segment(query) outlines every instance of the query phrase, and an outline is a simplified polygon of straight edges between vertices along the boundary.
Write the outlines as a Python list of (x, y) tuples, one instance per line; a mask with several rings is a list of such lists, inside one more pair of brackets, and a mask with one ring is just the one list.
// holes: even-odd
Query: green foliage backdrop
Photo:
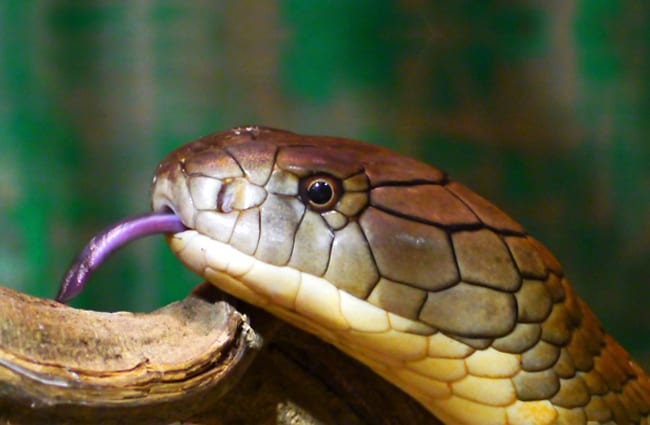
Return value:
[[(124, 216), (140, 213), (148, 209), (148, 187), (154, 167), (166, 152), (185, 141), (238, 124), (258, 123), (304, 132), (360, 138), (379, 143), (437, 165), (506, 209), (557, 254), (575, 286), (612, 332), (642, 360), (650, 359), (650, 84), (650, 4), (645, 0), (491, 1), (380, 0), (282, 1), (111, 1), (83, 2), (51, 0), (26, 2), (0, 2), (0, 279), (3, 284), (33, 294), (50, 297), (70, 260), (94, 232)], [(102, 268), (77, 304), (99, 309), (147, 310), (183, 296), (197, 280), (171, 257), (160, 237), (130, 247)]]

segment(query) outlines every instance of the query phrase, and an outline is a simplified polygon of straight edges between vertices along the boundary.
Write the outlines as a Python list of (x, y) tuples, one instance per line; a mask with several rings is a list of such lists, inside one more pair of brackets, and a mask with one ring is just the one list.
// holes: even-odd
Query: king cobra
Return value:
[(152, 187), (152, 214), (119, 223), (94, 238), (65, 277), (57, 299), (64, 302), (78, 293), (93, 270), (109, 252), (141, 235), (166, 232), (170, 247), (183, 264), (223, 290), (329, 342), (403, 390), (448, 425), (647, 424), (650, 407), (650, 380), (622, 347), (608, 335), (587, 305), (573, 292), (556, 258), (509, 216), (438, 169), (371, 144), (339, 138), (308, 136), (251, 125), (200, 138), (170, 153), (157, 168)]

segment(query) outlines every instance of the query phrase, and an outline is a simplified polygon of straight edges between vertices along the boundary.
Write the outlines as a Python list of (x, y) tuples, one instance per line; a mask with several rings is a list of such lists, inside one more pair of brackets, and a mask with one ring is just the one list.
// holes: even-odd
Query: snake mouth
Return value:
[(170, 209), (162, 209), (162, 210), (122, 220), (106, 228), (93, 237), (84, 248), (68, 270), (61, 282), (56, 300), (60, 302), (67, 302), (76, 296), (82, 291), (93, 272), (114, 252), (123, 246), (139, 238), (156, 234), (170, 234), (182, 232), (188, 230), (179, 217)]

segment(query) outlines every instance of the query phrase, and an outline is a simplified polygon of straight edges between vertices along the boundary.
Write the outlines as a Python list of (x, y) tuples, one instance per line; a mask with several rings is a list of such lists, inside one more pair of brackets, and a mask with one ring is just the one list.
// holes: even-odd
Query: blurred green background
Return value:
[[(354, 137), (376, 142), (433, 163), (504, 208), (557, 254), (577, 290), (597, 312), (607, 328), (645, 363), (650, 364), (650, 149), (650, 4), (646, 0), (532, 1), (264, 1), (49, 1), (0, 1), (0, 280), (3, 284), (38, 296), (52, 296), (66, 267), (92, 234), (118, 219), (147, 210), (150, 178), (158, 161), (175, 146), (202, 135), (239, 124), (258, 123), (309, 133)], [(134, 244), (103, 266), (76, 305), (105, 310), (148, 310), (184, 296), (199, 279), (183, 269), (159, 237)]]

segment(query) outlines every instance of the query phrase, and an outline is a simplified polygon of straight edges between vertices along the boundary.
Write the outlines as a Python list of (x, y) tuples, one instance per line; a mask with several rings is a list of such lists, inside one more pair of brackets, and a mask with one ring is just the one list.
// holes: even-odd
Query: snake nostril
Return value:
[(234, 194), (231, 185), (227, 184), (221, 185), (221, 187), (217, 195), (217, 210), (224, 213), (228, 213), (233, 211)]

